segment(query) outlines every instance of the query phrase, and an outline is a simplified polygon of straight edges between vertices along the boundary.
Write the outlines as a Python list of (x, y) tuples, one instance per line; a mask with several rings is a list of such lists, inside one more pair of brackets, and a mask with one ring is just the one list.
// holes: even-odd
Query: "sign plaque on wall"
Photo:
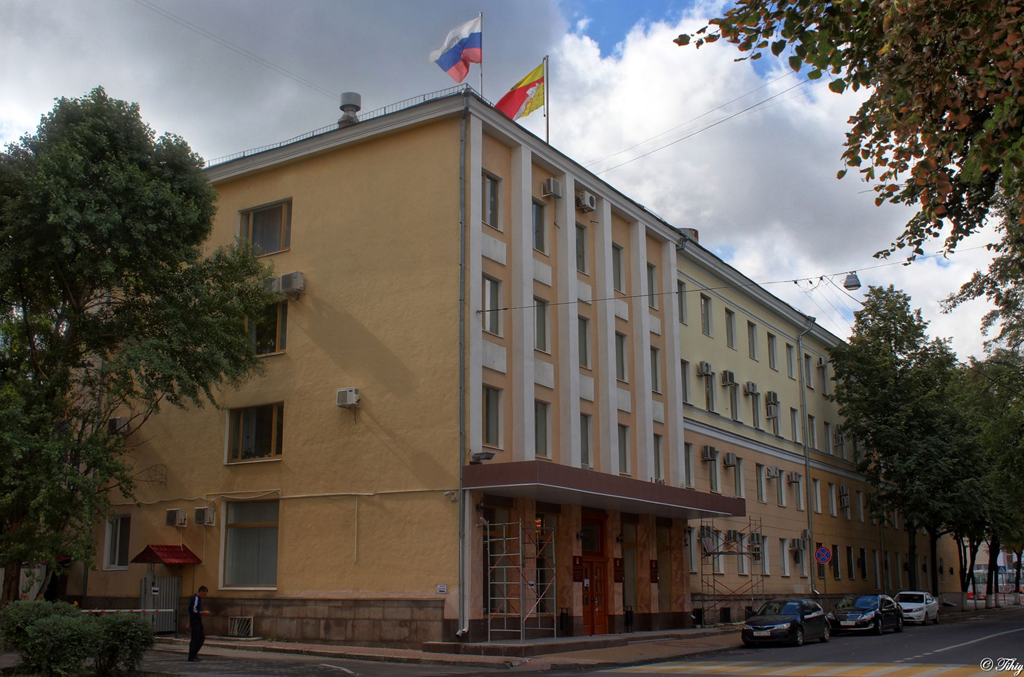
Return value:
[(582, 556), (573, 556), (573, 561), (572, 574), (574, 583), (584, 581), (584, 569), (582, 560)]
[(650, 583), (658, 583), (659, 581), (658, 563), (657, 560), (650, 560)]
[(615, 583), (622, 583), (624, 579), (624, 566), (622, 558), (614, 558), (613, 564), (614, 580)]

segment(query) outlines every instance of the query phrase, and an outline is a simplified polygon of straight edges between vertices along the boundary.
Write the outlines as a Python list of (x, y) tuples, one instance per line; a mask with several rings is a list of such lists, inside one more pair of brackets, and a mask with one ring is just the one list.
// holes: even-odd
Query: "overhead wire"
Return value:
[(148, 0), (133, 0), (138, 4), (151, 10), (195, 33), (233, 51), (238, 54), (318, 92), (332, 99), (336, 99), (338, 95), (330, 90), (319, 85), (295, 73), (275, 64), (252, 52), (204, 29), (156, 5)]

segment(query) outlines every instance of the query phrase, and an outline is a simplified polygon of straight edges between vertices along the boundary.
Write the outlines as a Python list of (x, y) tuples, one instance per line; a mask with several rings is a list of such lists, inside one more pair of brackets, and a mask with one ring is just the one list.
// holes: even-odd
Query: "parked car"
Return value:
[(902, 591), (896, 595), (894, 599), (901, 608), (905, 622), (917, 622), (925, 624), (930, 621), (938, 624), (939, 602), (930, 593), (921, 591)]
[(747, 619), (742, 629), (742, 641), (747, 646), (753, 646), (763, 643), (785, 642), (800, 646), (807, 640), (817, 639), (823, 642), (829, 642), (831, 630), (824, 611), (813, 599), (776, 599), (764, 603), (757, 613)]
[(903, 629), (903, 615), (900, 606), (888, 595), (845, 595), (834, 610), (828, 614), (829, 622), (836, 633), (843, 631), (858, 631), (869, 630), (881, 636), (887, 628), (901, 633)]

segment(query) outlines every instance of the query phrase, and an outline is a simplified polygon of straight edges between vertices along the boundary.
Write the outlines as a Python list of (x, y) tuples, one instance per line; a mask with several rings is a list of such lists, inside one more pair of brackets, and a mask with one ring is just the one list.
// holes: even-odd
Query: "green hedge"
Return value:
[(79, 674), (84, 662), (94, 656), (99, 642), (100, 632), (97, 620), (85, 614), (63, 615), (55, 614), (40, 619), (27, 628), (28, 639), (24, 650), (28, 667), (38, 672), (45, 677), (73, 677)]
[(95, 656), (96, 675), (103, 677), (128, 677), (136, 672), (144, 657), (146, 652), (155, 643), (152, 623), (134, 614), (104, 614), (99, 616), (100, 635)]
[(62, 602), (32, 601), (15, 601), (0, 609), (0, 646), (7, 650), (18, 651), (23, 657), (28, 639), (28, 628), (41, 619), (54, 615), (73, 616), (81, 613), (76, 606)]

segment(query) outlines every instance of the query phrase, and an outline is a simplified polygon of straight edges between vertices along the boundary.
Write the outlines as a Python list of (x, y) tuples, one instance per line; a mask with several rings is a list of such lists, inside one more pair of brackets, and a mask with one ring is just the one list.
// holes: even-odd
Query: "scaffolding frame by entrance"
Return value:
[[(749, 602), (749, 606), (756, 610), (758, 603), (765, 599), (765, 577), (762, 564), (762, 553), (765, 546), (761, 518), (750, 517), (744, 526), (723, 531), (717, 529), (713, 519), (702, 519), (698, 533), (699, 545), (701, 549), (700, 572), (702, 603), (701, 626), (744, 619), (720, 618), (722, 610), (738, 603)], [(724, 573), (724, 558), (736, 558), (736, 571), (741, 573), (739, 583), (733, 586), (726, 583)], [(730, 526), (735, 523), (730, 520)]]
[(487, 560), (487, 618), (488, 641), (499, 639), (526, 639), (528, 629), (532, 636), (558, 636), (557, 619), (555, 613), (557, 596), (556, 575), (555, 527), (538, 524), (533, 529), (523, 529), (519, 522), (487, 524), (484, 532)]

